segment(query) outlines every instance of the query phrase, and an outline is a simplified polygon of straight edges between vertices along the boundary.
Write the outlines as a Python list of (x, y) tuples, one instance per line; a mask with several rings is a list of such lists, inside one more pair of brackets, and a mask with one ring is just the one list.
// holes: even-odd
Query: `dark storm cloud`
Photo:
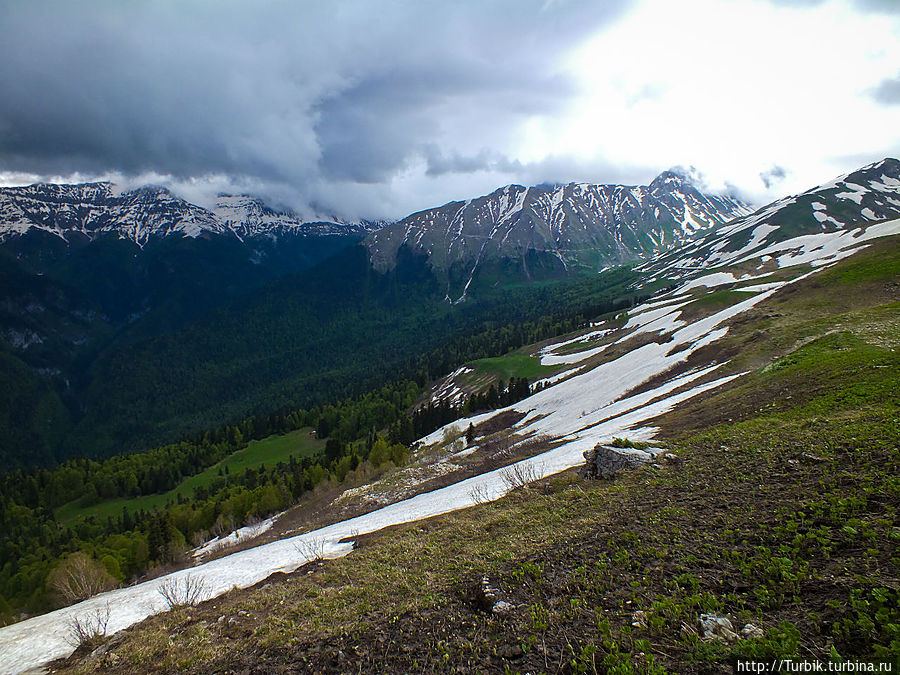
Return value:
[(760, 178), (767, 190), (782, 182), (787, 175), (786, 169), (778, 165), (773, 165), (771, 168), (759, 174)]
[(127, 175), (152, 172), (183, 178), (215, 174), (295, 187), (304, 199), (315, 201), (315, 185), (332, 180), (366, 185), (387, 182), (417, 160), (429, 160), (424, 149), (435, 145), (437, 156), (462, 156), (453, 139), (487, 145), (529, 114), (551, 113), (565, 105), (572, 86), (559, 76), (555, 58), (620, 14), (624, 1), (599, 3), (507, 0), (488, 4), (428, 1), (299, 3), (276, 0), (261, 2), (17, 2), (0, 2), (5, 34), (0, 44), (0, 170), (52, 173), (121, 171)]
[(474, 155), (444, 154), (434, 146), (428, 146), (423, 150), (427, 160), (426, 175), (436, 177), (454, 174), (469, 174), (479, 172), (492, 172), (504, 175), (517, 182), (528, 185), (569, 183), (567, 182), (616, 183), (633, 185), (649, 183), (655, 174), (652, 168), (644, 166), (634, 166), (627, 163), (612, 163), (602, 159), (582, 160), (552, 155), (535, 162), (523, 162), (485, 149)]
[(870, 92), (876, 102), (886, 105), (900, 105), (900, 73), (897, 77), (885, 79)]
[(451, 173), (464, 174), (473, 173), (481, 171), (490, 171), (510, 174), (522, 172), (524, 165), (517, 160), (512, 160), (501, 154), (484, 149), (475, 154), (467, 155), (456, 153), (444, 154), (436, 145), (430, 144), (422, 149), (427, 162), (426, 175), (436, 177)]

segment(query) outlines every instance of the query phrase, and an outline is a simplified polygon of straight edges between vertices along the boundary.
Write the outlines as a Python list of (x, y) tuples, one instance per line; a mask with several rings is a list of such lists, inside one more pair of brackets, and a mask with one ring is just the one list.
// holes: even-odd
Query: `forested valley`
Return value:
[[(635, 285), (635, 275), (623, 268), (596, 276), (498, 290), (495, 302), (447, 308), (442, 316), (453, 328), (435, 332), (424, 340), (395, 329), (382, 336), (380, 356), (347, 354), (345, 370), (318, 373), (316, 381), (326, 383), (316, 395), (297, 398), (317, 402), (308, 406), (280, 406), (275, 412), (247, 417), (190, 434), (143, 452), (119, 454), (105, 459), (76, 457), (52, 466), (15, 469), (0, 477), (0, 615), (4, 623), (81, 599), (75, 594), (60, 592), (59, 578), (68, 566), (87, 566), (101, 589), (129, 583), (186, 561), (191, 546), (284, 510), (324, 484), (335, 485), (407, 462), (411, 442), (465, 413), (505, 406), (528, 395), (533, 387), (524, 377), (496, 382), (456, 404), (428, 401), (424, 395), (433, 380), (469, 360), (506, 354), (510, 350), (579, 328), (597, 317), (622, 310), (650, 294)], [(229, 460), (252, 442), (293, 433), (315, 438), (319, 445), (276, 462), (230, 470)], [(386, 282), (394, 286), (380, 291), (413, 322), (425, 319), (400, 301), (421, 279), (407, 287), (402, 278), (408, 268)], [(517, 307), (518, 318), (504, 323), (489, 320), (503, 307)], [(187, 479), (203, 475), (209, 477), (189, 490), (176, 491)], [(353, 323), (338, 321), (329, 334), (353, 330)], [(153, 508), (134, 507), (146, 496), (157, 496)], [(384, 306), (386, 325), (394, 326)], [(114, 512), (104, 506), (122, 503)], [(341, 379), (349, 371), (355, 377)]]

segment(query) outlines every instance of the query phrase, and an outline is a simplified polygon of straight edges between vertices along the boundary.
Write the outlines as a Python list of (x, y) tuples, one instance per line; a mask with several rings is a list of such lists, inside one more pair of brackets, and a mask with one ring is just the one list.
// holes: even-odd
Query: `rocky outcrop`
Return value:
[(661, 468), (661, 463), (672, 464), (677, 464), (679, 460), (678, 456), (661, 447), (648, 447), (644, 449), (599, 444), (593, 448), (583, 453), (585, 458), (585, 464), (579, 471), (579, 477), (590, 479), (611, 479), (624, 470), (634, 469), (649, 463), (656, 468)]

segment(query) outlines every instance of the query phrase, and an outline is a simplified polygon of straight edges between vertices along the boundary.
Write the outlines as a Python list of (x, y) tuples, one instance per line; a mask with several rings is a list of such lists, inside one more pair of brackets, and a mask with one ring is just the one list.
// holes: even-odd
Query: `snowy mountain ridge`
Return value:
[(801, 250), (813, 251), (831, 245), (843, 235), (860, 231), (872, 223), (900, 217), (900, 160), (885, 158), (797, 195), (782, 198), (747, 215), (742, 216), (644, 264), (637, 269), (673, 278), (689, 276), (691, 272), (729, 264), (739, 264), (760, 256), (773, 265), (784, 266)]
[(484, 259), (495, 258), (524, 259), (532, 250), (554, 255), (562, 269), (599, 268), (644, 258), (683, 242), (713, 226), (750, 213), (751, 207), (733, 197), (704, 194), (684, 176), (673, 171), (665, 171), (646, 186), (635, 186), (576, 183), (548, 186), (507, 185), (479, 198), (449, 203), (443, 206), (415, 213), (370, 235), (366, 241), (372, 263), (379, 270), (394, 266), (400, 248), (406, 246), (415, 253), (427, 255), (431, 267), (447, 269), (460, 264), (478, 266)]
[(323, 235), (342, 234), (363, 235), (379, 227), (380, 223), (349, 222), (336, 219), (308, 222), (289, 212), (272, 209), (256, 198), (244, 195), (220, 195), (214, 208), (210, 210), (178, 197), (166, 188), (150, 186), (121, 191), (109, 181), (78, 184), (59, 184), (41, 183), (28, 186), (0, 188), (0, 241), (34, 230), (44, 231), (69, 241), (88, 240), (111, 233), (143, 245), (152, 238), (176, 235), (194, 238), (215, 235), (235, 236), (239, 238), (293, 234)]

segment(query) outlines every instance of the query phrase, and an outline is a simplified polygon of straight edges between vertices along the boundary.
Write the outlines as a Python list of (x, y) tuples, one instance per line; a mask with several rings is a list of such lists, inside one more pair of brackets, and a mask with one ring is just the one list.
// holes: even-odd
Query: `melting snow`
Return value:
[(270, 529), (281, 514), (278, 514), (270, 518), (254, 524), (240, 528), (223, 537), (218, 537), (208, 542), (201, 547), (195, 550), (192, 556), (198, 560), (208, 553), (222, 549), (231, 547), (257, 537)]
[(535, 387), (540, 386), (546, 387), (554, 384), (576, 372), (580, 368), (573, 368), (561, 372), (553, 376), (537, 380), (534, 384)]
[(685, 284), (679, 291), (685, 291), (702, 286), (709, 288), (723, 285), (736, 283), (737, 281), (733, 274), (724, 272), (705, 275), (697, 278)]
[(772, 244), (762, 251), (739, 260), (738, 264), (754, 258), (758, 255), (765, 255), (786, 252), (777, 257), (778, 267), (784, 267), (802, 264), (817, 266), (836, 261), (853, 254), (859, 244), (874, 238), (900, 233), (900, 218), (890, 221), (874, 224), (865, 229), (859, 228), (850, 231), (828, 232), (803, 236)]
[(867, 194), (867, 189), (854, 183), (844, 182), (843, 185), (851, 190), (847, 192), (839, 192), (834, 195), (836, 198), (850, 200), (861, 206), (863, 197)]
[[(633, 439), (650, 440), (656, 430), (641, 425), (687, 399), (740, 376), (734, 375), (696, 384), (722, 366), (716, 363), (675, 376), (642, 393), (628, 394), (636, 387), (682, 363), (693, 353), (727, 334), (726, 321), (773, 295), (780, 287), (813, 274), (816, 269), (794, 280), (760, 285), (762, 292), (710, 316), (688, 324), (674, 319), (683, 303), (641, 311), (623, 330), (644, 330), (657, 321), (672, 333), (669, 343), (648, 343), (608, 362), (545, 389), (509, 407), (457, 421), (421, 440), (426, 444), (440, 441), (446, 428), (456, 433), (511, 408), (527, 414), (514, 428), (520, 433), (545, 435), (565, 442), (550, 451), (517, 463), (532, 468), (537, 478), (557, 473), (583, 463), (582, 453), (596, 444), (626, 434)], [(321, 529), (240, 552), (148, 582), (98, 595), (90, 600), (0, 629), (0, 673), (17, 673), (73, 652), (67, 640), (71, 620), (109, 606), (108, 632), (112, 634), (166, 608), (158, 590), (161, 584), (190, 577), (202, 579), (210, 596), (220, 595), (234, 587), (249, 587), (275, 572), (290, 572), (317, 555), (334, 558), (352, 551), (351, 539), (362, 534), (464, 508), (478, 502), (496, 499), (507, 493), (506, 468), (492, 471)], [(822, 265), (850, 254), (852, 247), (876, 237), (900, 233), (900, 219), (849, 232), (811, 235), (772, 245), (752, 257), (788, 251), (778, 258), (780, 265), (806, 263)], [(695, 280), (708, 287), (736, 281), (731, 274)]]
[(551, 366), (577, 363), (583, 361), (604, 351), (609, 345), (605, 344), (600, 346), (583, 351), (566, 354), (556, 355), (551, 354), (542, 356), (540, 363), (544, 366)]

